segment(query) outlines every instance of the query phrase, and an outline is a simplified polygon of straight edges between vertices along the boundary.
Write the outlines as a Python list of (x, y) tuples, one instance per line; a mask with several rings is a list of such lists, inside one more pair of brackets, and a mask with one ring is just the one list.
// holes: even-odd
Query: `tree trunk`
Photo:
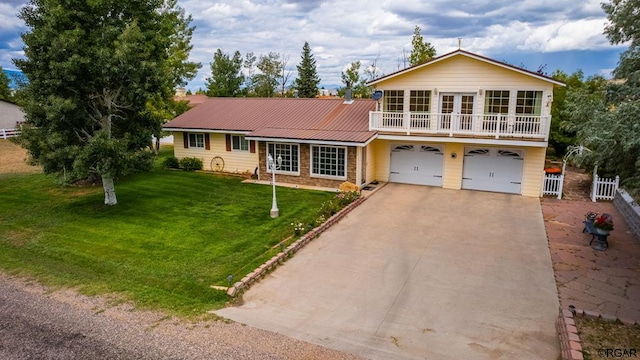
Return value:
[(102, 177), (102, 180), (105, 197), (105, 205), (116, 205), (117, 203), (113, 178), (108, 178)]

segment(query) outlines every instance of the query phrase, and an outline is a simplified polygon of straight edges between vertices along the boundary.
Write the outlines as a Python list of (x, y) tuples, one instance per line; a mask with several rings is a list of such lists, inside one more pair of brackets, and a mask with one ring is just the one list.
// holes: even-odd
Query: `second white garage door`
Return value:
[(390, 180), (392, 182), (436, 186), (442, 186), (443, 164), (443, 150), (442, 145), (402, 144), (392, 144), (391, 149)]
[(462, 188), (467, 189), (519, 194), (521, 193), (521, 187), (523, 172), (524, 154), (524, 150), (520, 149), (506, 149), (483, 147), (473, 148), (465, 148), (465, 154), (463, 168), (463, 173)]

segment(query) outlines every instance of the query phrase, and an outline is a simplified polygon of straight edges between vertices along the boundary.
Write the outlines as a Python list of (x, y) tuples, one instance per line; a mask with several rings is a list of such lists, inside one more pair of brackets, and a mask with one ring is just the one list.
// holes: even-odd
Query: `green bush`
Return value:
[(180, 167), (179, 160), (175, 157), (172, 156), (165, 159), (162, 164), (163, 164), (164, 167), (168, 168), (177, 169)]
[(180, 166), (186, 171), (190, 171), (201, 170), (203, 167), (203, 163), (200, 159), (193, 157), (186, 157), (181, 160), (180, 161)]

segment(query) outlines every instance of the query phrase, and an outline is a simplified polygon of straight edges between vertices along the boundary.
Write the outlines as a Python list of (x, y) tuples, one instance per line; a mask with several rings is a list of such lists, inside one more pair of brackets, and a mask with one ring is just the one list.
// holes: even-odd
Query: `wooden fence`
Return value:
[(22, 132), (18, 129), (14, 129), (0, 129), (0, 138), (5, 139), (6, 139), (17, 136)]

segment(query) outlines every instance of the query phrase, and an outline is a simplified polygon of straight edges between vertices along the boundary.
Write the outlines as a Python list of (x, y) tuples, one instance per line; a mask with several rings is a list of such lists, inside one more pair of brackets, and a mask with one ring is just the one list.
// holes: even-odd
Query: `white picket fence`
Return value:
[(22, 132), (18, 129), (14, 129), (0, 129), (0, 138), (5, 139), (6, 139), (17, 136)]
[(561, 174), (547, 174), (545, 171), (544, 176), (543, 187), (542, 191), (542, 195), (555, 195), (558, 199), (562, 199), (562, 194), (564, 178), (564, 172)]
[(617, 190), (619, 186), (619, 176), (617, 176), (613, 179), (607, 178), (600, 178), (594, 170), (591, 198), (594, 203), (598, 200), (613, 200), (615, 196)]

